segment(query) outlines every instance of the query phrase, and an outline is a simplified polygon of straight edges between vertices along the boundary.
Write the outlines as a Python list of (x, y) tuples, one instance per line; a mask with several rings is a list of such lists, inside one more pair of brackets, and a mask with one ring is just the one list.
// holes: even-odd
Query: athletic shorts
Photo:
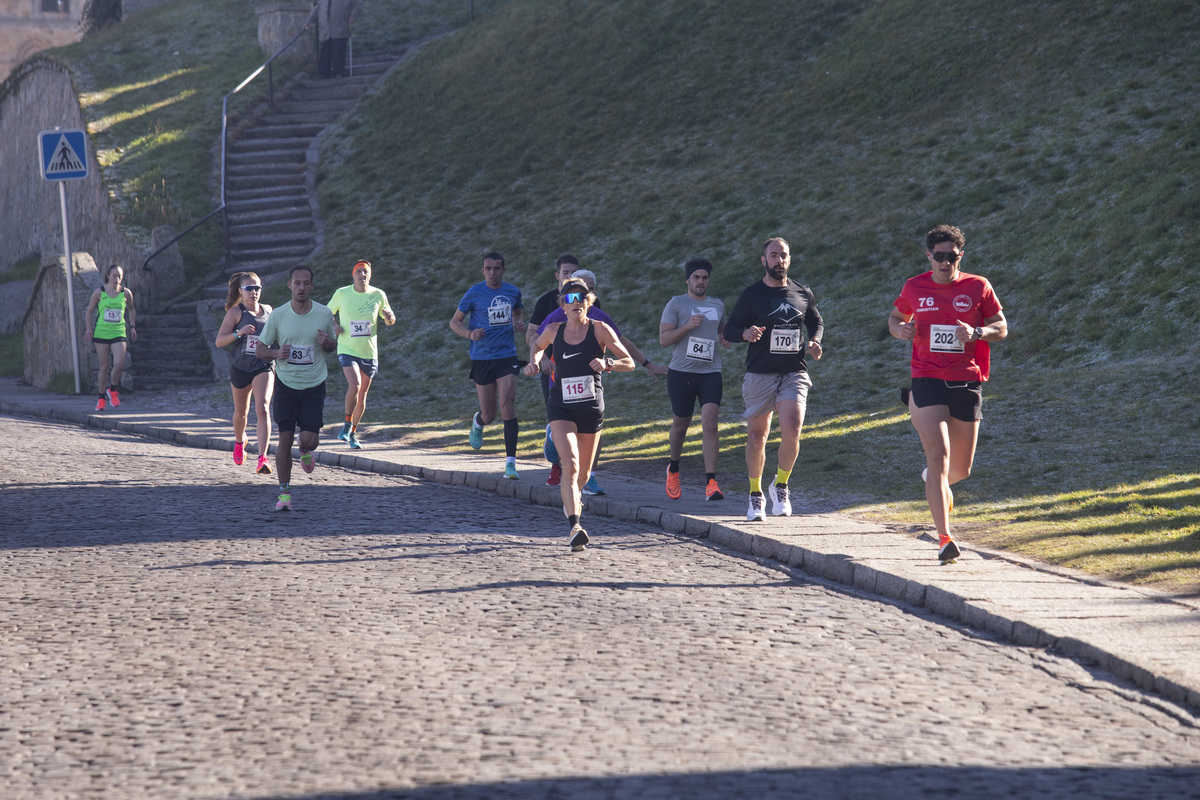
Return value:
[(109, 338), (99, 338), (93, 337), (93, 343), (106, 344), (113, 344), (119, 342), (126, 342), (128, 337), (122, 336), (121, 337)]
[(349, 368), (358, 363), (361, 372), (367, 377), (373, 379), (376, 375), (378, 371), (378, 362), (374, 359), (366, 359), (347, 354), (338, 354), (337, 357), (340, 365), (344, 368)]
[(688, 418), (693, 417), (697, 400), (701, 408), (709, 404), (721, 405), (723, 395), (723, 381), (721, 372), (695, 373), (669, 369), (667, 377), (667, 388), (673, 415), (677, 417)]
[(230, 366), (230, 381), (233, 387), (237, 389), (243, 389), (251, 385), (255, 377), (258, 375), (271, 370), (270, 365), (264, 368), (253, 372), (242, 370), (234, 366)]
[(807, 394), (813, 382), (805, 370), (783, 374), (746, 373), (743, 382), (743, 395), (746, 406), (744, 417), (748, 419), (774, 411), (777, 403), (785, 401), (794, 401), (799, 404), (802, 420), (806, 410)]
[(293, 431), (298, 425), (301, 431), (319, 433), (323, 425), (323, 410), (326, 393), (326, 386), (324, 382), (308, 389), (297, 390), (277, 379), (274, 393), (272, 410), (277, 429)]
[(478, 386), (483, 386), (495, 383), (501, 377), (518, 374), (522, 368), (522, 364), (515, 355), (507, 358), (493, 359), (473, 360), (470, 372), (470, 376)]
[(603, 425), (603, 411), (596, 408), (590, 404), (582, 403), (579, 408), (569, 408), (556, 404), (548, 404), (547, 409), (547, 415), (550, 422), (561, 420), (575, 423), (578, 433), (587, 434), (599, 433)]
[(965, 422), (976, 422), (982, 419), (982, 385), (980, 381), (949, 381), (933, 378), (913, 378), (910, 392), (913, 404), (919, 408), (937, 405), (947, 406), (951, 417)]

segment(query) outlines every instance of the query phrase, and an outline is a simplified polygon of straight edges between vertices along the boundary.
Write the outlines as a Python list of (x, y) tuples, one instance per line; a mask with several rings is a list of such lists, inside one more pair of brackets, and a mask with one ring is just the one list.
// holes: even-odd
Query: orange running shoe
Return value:
[(954, 540), (949, 536), (944, 535), (939, 537), (939, 559), (942, 565), (955, 563), (961, 552)]
[(665, 489), (666, 495), (671, 499), (677, 500), (681, 498), (682, 494), (679, 472), (672, 472), (668, 466), (667, 471)]
[(109, 402), (114, 409), (120, 406), (119, 392), (117, 388), (110, 386), (106, 391), (106, 395)]
[(709, 479), (706, 489), (706, 501), (719, 501), (724, 499), (724, 495), (715, 479)]

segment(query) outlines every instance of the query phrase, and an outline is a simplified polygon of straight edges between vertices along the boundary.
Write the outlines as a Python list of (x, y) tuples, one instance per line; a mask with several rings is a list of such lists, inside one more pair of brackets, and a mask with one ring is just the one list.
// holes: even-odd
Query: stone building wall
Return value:
[[(0, 183), (0, 273), (33, 254), (51, 257), (63, 253), (61, 210), (57, 184), (41, 178), (38, 133), (48, 129), (87, 129), (67, 66), (46, 56), (34, 56), (0, 85), (0, 173), (5, 177)], [(147, 253), (133, 246), (119, 229), (93, 148), (88, 144), (89, 176), (85, 179), (65, 182), (71, 250), (90, 253), (98, 265), (120, 263), (126, 268), (126, 283), (135, 292), (142, 308), (155, 309), (159, 300), (153, 272), (144, 272), (140, 267)]]

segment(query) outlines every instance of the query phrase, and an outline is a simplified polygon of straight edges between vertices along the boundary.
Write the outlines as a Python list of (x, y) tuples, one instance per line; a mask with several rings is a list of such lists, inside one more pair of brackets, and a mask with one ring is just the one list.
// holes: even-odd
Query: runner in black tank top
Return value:
[[(556, 377), (548, 406), (552, 437), (563, 463), (563, 476), (560, 486), (565, 514), (571, 527), (569, 535), (572, 551), (581, 551), (590, 539), (579, 523), (581, 511), (581, 490), (587, 479), (598, 448), (604, 408), (601, 374), (605, 371), (632, 371), (637, 365), (609, 325), (587, 319), (587, 311), (595, 299), (582, 282), (568, 280), (560, 291), (560, 304), (567, 316), (567, 321), (548, 326), (531, 345), (530, 362), (524, 371), (530, 377), (539, 374), (546, 348), (553, 344)], [(603, 356), (607, 348), (618, 358)]]

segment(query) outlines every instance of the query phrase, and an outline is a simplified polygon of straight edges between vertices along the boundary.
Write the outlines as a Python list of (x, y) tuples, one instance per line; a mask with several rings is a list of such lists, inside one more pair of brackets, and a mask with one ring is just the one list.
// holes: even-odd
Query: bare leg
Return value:
[(584, 470), (581, 477), (581, 462), (579, 450), (579, 436), (576, 423), (564, 420), (555, 420), (550, 423), (552, 439), (558, 451), (563, 471), (560, 487), (560, 493), (563, 504), (564, 514), (568, 517), (581, 514), (581, 487), (587, 482), (588, 472)]
[(278, 441), (275, 458), (276, 469), (280, 485), (289, 485), (292, 466), (292, 454), (291, 450), (295, 434), (294, 429), (287, 429), (281, 428), (278, 432)]
[(773, 412), (767, 412), (751, 418), (747, 421), (748, 433), (745, 458), (748, 476), (752, 481), (761, 479), (765, 463), (766, 443), (768, 436)]
[(98, 385), (98, 393), (102, 396), (109, 385), (111, 344), (107, 343), (102, 343), (96, 342), (95, 346), (99, 362)]
[(360, 374), (356, 398), (354, 407), (352, 411), (352, 425), (357, 426), (359, 423), (365, 411), (366, 403), (366, 398), (373, 379), (365, 374)]
[(672, 462), (681, 460), (682, 449), (692, 418), (691, 416), (683, 417), (673, 415), (672, 422), (669, 432), (669, 458)]
[(102, 390), (110, 385), (119, 387), (121, 379), (127, 348), (127, 342), (115, 342), (111, 344), (113, 361), (111, 378), (109, 383), (102, 387)]
[(232, 419), (233, 430), (236, 442), (245, 442), (245, 431), (247, 426), (249, 402), (253, 387), (253, 383), (240, 389), (231, 385), (231, 389), (234, 402), (234, 409)]
[(779, 469), (791, 473), (798, 456), (800, 436), (804, 417), (803, 407), (797, 402), (793, 400), (785, 400), (777, 403), (776, 408), (779, 414), (780, 430), (780, 442), (777, 459)]
[(496, 383), (482, 385), (476, 385), (478, 399), (480, 408), (479, 419), (482, 425), (490, 424), (496, 417), (498, 405), (498, 392)]
[(268, 370), (256, 375), (252, 382), (257, 428), (257, 444), (259, 456), (265, 455), (269, 452), (272, 434), (272, 422), (269, 409), (274, 387), (274, 376), (272, 371)]

